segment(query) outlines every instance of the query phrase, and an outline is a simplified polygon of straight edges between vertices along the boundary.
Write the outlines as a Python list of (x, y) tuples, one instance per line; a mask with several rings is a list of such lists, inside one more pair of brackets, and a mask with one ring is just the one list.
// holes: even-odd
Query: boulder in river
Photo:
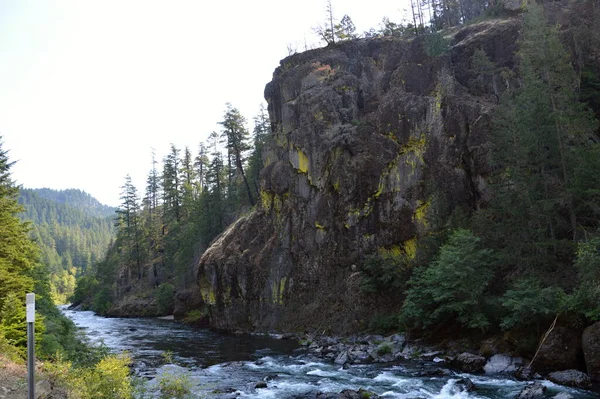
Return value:
[(581, 346), (582, 340), (580, 332), (564, 327), (560, 326), (553, 329), (548, 336), (541, 347), (535, 362), (533, 366), (535, 370), (546, 371), (577, 369), (582, 359)]
[(539, 382), (535, 382), (526, 386), (525, 386), (515, 398), (516, 399), (532, 399), (543, 398), (547, 389), (546, 387)]
[(521, 358), (514, 358), (508, 355), (504, 354), (497, 354), (490, 357), (484, 367), (485, 373), (510, 373), (514, 372), (522, 365), (523, 361)]
[(485, 364), (486, 364), (486, 360), (484, 357), (465, 352), (452, 359), (451, 365), (456, 368), (462, 371), (470, 373), (474, 373), (482, 371)]
[(582, 347), (587, 371), (591, 379), (594, 381), (600, 382), (600, 320), (584, 330), (582, 337)]
[(592, 384), (589, 376), (581, 371), (575, 370), (567, 370), (563, 371), (553, 372), (547, 376), (548, 380), (558, 384), (573, 387), (585, 389), (591, 388)]
[(339, 393), (320, 393), (322, 392), (317, 393), (315, 399), (363, 399), (367, 398), (372, 399), (377, 399), (381, 397), (369, 391), (362, 389), (357, 390), (359, 391), (353, 390), (344, 390)]
[(463, 378), (456, 380), (454, 384), (457, 388), (463, 392), (470, 392), (475, 390), (475, 386), (473, 382), (468, 378)]

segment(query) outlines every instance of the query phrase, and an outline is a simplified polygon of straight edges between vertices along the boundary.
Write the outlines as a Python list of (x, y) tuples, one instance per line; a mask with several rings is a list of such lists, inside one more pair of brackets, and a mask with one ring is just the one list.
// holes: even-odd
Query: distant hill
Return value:
[(72, 293), (75, 286), (75, 278), (97, 261), (103, 258), (114, 235), (113, 221), (116, 209), (102, 204), (88, 193), (76, 189), (62, 190), (54, 190), (46, 188), (40, 189), (20, 189), (19, 202), (24, 206), (25, 210), (21, 216), (23, 220), (30, 220), (33, 224), (31, 235), (41, 248), (41, 261), (48, 265), (52, 276), (51, 287), (54, 300), (59, 303), (65, 302)]
[(102, 217), (114, 216), (116, 208), (101, 204), (100, 202), (89, 194), (81, 190), (75, 189), (57, 190), (46, 188), (42, 188), (38, 189), (21, 189), (21, 196), (26, 202), (27, 198), (35, 195), (48, 200), (54, 203), (67, 205), (72, 208), (80, 209), (86, 212), (89, 216)]

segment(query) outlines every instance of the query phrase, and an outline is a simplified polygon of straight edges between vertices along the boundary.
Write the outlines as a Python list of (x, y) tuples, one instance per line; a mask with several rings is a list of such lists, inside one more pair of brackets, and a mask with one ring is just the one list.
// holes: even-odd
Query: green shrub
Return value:
[(381, 356), (392, 353), (392, 346), (388, 343), (383, 343), (385, 344), (381, 344), (377, 349), (377, 353), (380, 357)]
[(406, 254), (383, 250), (375, 254), (367, 255), (361, 267), (362, 275), (362, 279), (360, 285), (361, 292), (371, 294), (378, 294), (383, 292), (394, 293), (399, 293), (403, 291), (412, 269), (412, 263)]
[(600, 237), (595, 237), (587, 241), (579, 243), (575, 263), (578, 270), (579, 284), (575, 293), (575, 305), (577, 310), (588, 318), (594, 321), (600, 320)]
[(426, 35), (423, 43), (425, 52), (428, 56), (433, 57), (438, 57), (446, 54), (449, 50), (450, 41), (445, 38), (442, 34), (438, 32), (434, 32)]
[(502, 320), (501, 326), (505, 329), (516, 327), (536, 326), (539, 328), (542, 323), (551, 320), (557, 314), (567, 309), (568, 297), (560, 287), (542, 287), (541, 283), (537, 279), (529, 277), (518, 279), (506, 293), (502, 298), (502, 306), (506, 309), (508, 313)]
[(418, 327), (424, 328), (432, 325), (457, 320), (463, 327), (484, 329), (490, 325), (486, 311), (489, 304), (486, 298), (488, 294), (487, 289), (494, 275), (494, 261), (491, 249), (480, 249), (480, 238), (474, 236), (470, 230), (458, 229), (451, 234), (447, 243), (441, 247), (438, 257), (428, 266), (416, 270), (410, 281), (406, 299), (402, 309), (400, 320), (407, 328)]
[(168, 283), (163, 283), (156, 289), (155, 296), (157, 301), (158, 307), (158, 311), (162, 314), (170, 314), (173, 312), (174, 304), (174, 288), (172, 284)]
[(103, 288), (94, 296), (92, 304), (92, 309), (99, 314), (102, 315), (106, 314), (112, 306), (112, 294), (109, 288)]
[(189, 311), (185, 316), (183, 320), (185, 323), (192, 324), (196, 323), (203, 319), (203, 318), (207, 316), (207, 310), (205, 309), (199, 310), (201, 309), (196, 309)]
[(376, 313), (370, 321), (368, 326), (369, 330), (378, 333), (385, 333), (396, 330), (398, 327), (398, 314)]
[(54, 385), (60, 386), (68, 390), (70, 397), (81, 399), (93, 399), (97, 398), (116, 399), (131, 399), (133, 394), (132, 380), (129, 376), (130, 373), (129, 366), (131, 359), (126, 353), (119, 355), (109, 355), (100, 360), (95, 366), (82, 368), (73, 367), (71, 363), (58, 358), (53, 362), (45, 364), (45, 371)]
[(191, 383), (187, 374), (176, 374), (166, 371), (161, 374), (158, 380), (161, 398), (168, 399), (176, 399), (191, 398)]

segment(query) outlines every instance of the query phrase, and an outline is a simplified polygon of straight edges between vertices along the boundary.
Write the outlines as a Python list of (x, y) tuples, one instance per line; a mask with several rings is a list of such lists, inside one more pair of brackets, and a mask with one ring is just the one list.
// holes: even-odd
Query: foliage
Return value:
[(207, 315), (207, 310), (205, 309), (202, 310), (196, 309), (189, 311), (185, 316), (183, 320), (185, 323), (192, 324), (198, 322)]
[(486, 314), (487, 300), (487, 288), (494, 275), (494, 261), (491, 250), (481, 248), (481, 239), (473, 235), (471, 231), (463, 229), (458, 229), (453, 232), (445, 245), (441, 247), (439, 255), (429, 266), (417, 269), (410, 281), (410, 285), (402, 311), (401, 320), (402, 324), (426, 327), (436, 323), (443, 323), (453, 320), (468, 328), (487, 328), (491, 322)]
[(182, 399), (191, 397), (191, 384), (188, 374), (178, 374), (167, 371), (164, 371), (160, 376), (158, 380), (161, 398), (168, 399), (176, 398), (177, 399)]
[(162, 283), (156, 291), (156, 297), (158, 305), (158, 309), (161, 314), (168, 314), (172, 313), (174, 304), (174, 285), (167, 283)]
[(368, 325), (368, 329), (373, 332), (381, 334), (396, 330), (398, 327), (398, 316), (395, 314), (380, 313), (376, 313), (370, 320)]
[(584, 315), (593, 321), (600, 320), (600, 236), (595, 236), (587, 241), (583, 241), (579, 243), (575, 263), (578, 271), (579, 283), (575, 296), (577, 307)]
[(129, 376), (130, 371), (129, 366), (131, 359), (126, 353), (119, 355), (110, 355), (102, 358), (95, 366), (79, 368), (73, 367), (71, 363), (64, 361), (60, 358), (51, 363), (46, 364), (46, 371), (50, 378), (54, 383), (67, 389), (70, 397), (81, 399), (106, 398), (107, 399), (133, 399), (133, 390), (132, 381)]
[(382, 343), (384, 344), (379, 345), (377, 349), (377, 353), (380, 357), (381, 356), (392, 353), (392, 348), (391, 344), (387, 343)]
[(105, 315), (111, 307), (113, 298), (111, 290), (107, 287), (100, 288), (100, 291), (95, 294), (92, 301), (92, 307), (98, 314)]
[(547, 287), (543, 287), (539, 281), (533, 278), (524, 277), (516, 281), (510, 289), (508, 289), (502, 298), (502, 306), (506, 309), (508, 313), (502, 320), (501, 326), (505, 329), (512, 328), (516, 326), (522, 327), (535, 326), (539, 329), (543, 322), (549, 321), (556, 315), (566, 310), (568, 298), (561, 288), (553, 286)]
[(363, 275), (360, 286), (361, 292), (372, 294), (383, 292), (393, 293), (401, 292), (404, 288), (412, 270), (412, 264), (411, 260), (405, 253), (382, 250), (377, 253), (366, 256), (361, 268)]
[(111, 217), (115, 209), (102, 205), (88, 194), (78, 190), (21, 189), (19, 195), (19, 202), (24, 206), (24, 212), (20, 215), (21, 219), (32, 222), (30, 234), (40, 249), (40, 262), (49, 269), (51, 296), (55, 303), (66, 303), (74, 290), (77, 276), (82, 274), (104, 256), (113, 234)]
[(449, 51), (449, 47), (450, 43), (441, 33), (435, 32), (426, 35), (423, 42), (424, 50), (427, 55), (431, 57), (437, 57), (441, 56), (445, 54)]

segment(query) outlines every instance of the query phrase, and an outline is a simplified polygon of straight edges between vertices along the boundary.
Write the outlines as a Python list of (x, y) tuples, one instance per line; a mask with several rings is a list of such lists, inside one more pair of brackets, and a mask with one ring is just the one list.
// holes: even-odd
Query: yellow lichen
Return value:
[(302, 151), (298, 150), (298, 170), (302, 172), (303, 173), (308, 173), (309, 165), (309, 160), (307, 156)]
[(414, 220), (420, 223), (425, 227), (429, 226), (428, 225), (427, 218), (426, 220), (428, 210), (430, 206), (430, 201), (422, 201), (418, 200), (416, 208), (413, 217)]
[(320, 230), (324, 230), (327, 228), (319, 223), (320, 222), (315, 221), (315, 227)]
[(283, 305), (283, 296), (286, 284), (287, 279), (288, 278), (284, 277), (279, 280), (279, 282), (275, 281), (273, 281), (272, 288), (272, 295), (273, 303), (279, 304)]
[(262, 189), (260, 191), (261, 203), (263, 207), (263, 208), (267, 210), (271, 208), (273, 201), (274, 195)]
[(390, 249), (386, 248), (380, 247), (378, 249), (379, 255), (383, 258), (391, 257), (396, 258), (401, 256), (403, 252), (402, 249), (398, 246), (396, 245), (389, 248)]
[(403, 243), (404, 254), (405, 253), (409, 259), (414, 259), (416, 258), (417, 248), (417, 243), (416, 238), (411, 238)]

